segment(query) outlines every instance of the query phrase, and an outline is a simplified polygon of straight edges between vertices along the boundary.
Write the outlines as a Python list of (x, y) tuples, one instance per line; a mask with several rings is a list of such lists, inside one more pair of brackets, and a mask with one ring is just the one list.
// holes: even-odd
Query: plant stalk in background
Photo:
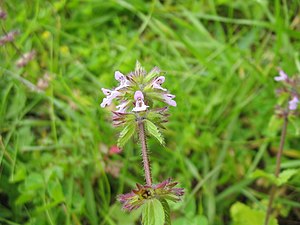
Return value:
[[(297, 109), (299, 102), (300, 97), (298, 92), (300, 84), (300, 81), (298, 77), (289, 78), (287, 74), (280, 69), (279, 76), (275, 77), (275, 81), (282, 82), (283, 87), (276, 92), (287, 96), (289, 100), (287, 109), (281, 108), (279, 105), (277, 108), (277, 113), (280, 118), (283, 118), (283, 124), (281, 132), (280, 144), (279, 149), (276, 156), (276, 165), (274, 173), (276, 179), (279, 177), (280, 173), (281, 160), (285, 142), (287, 131), (288, 121), (289, 115), (292, 115)], [(277, 190), (277, 186), (273, 183), (271, 190), (265, 218), (264, 225), (268, 225), (271, 217), (272, 211), (272, 207), (273, 203)]]

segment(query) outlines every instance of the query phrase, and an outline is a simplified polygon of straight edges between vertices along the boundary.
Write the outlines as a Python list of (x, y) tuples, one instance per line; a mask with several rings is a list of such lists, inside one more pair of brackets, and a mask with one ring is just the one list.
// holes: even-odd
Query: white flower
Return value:
[(121, 95), (121, 93), (115, 90), (112, 91), (108, 89), (103, 88), (101, 89), (106, 96), (103, 100), (100, 106), (103, 108), (111, 104), (112, 100)]
[(161, 84), (163, 84), (165, 80), (165, 77), (163, 76), (161, 76), (157, 78), (153, 81), (152, 86), (153, 88), (158, 89), (165, 91), (167, 91), (167, 89), (161, 87)]
[(176, 101), (172, 99), (175, 98), (175, 95), (169, 94), (163, 94), (163, 98), (166, 103), (172, 106), (176, 107), (177, 105)]
[(291, 101), (289, 101), (289, 109), (292, 110), (296, 110), (299, 103), (299, 100), (295, 95)]
[(126, 78), (127, 77), (120, 72), (121, 71), (116, 71), (115, 74), (115, 79), (120, 82), (119, 86), (116, 88), (114, 89), (117, 91), (123, 88), (130, 86), (130, 81)]
[(143, 102), (144, 98), (143, 93), (140, 91), (136, 91), (134, 97), (134, 98), (136, 101), (135, 106), (132, 111), (137, 112), (148, 110), (146, 109), (150, 106), (145, 105), (144, 100)]

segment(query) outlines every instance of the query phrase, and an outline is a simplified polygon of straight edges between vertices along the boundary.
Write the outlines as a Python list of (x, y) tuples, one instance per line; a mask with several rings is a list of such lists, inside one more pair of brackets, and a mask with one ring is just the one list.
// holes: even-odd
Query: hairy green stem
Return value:
[[(284, 146), (284, 144), (286, 136), (288, 121), (288, 112), (284, 114), (284, 121), (281, 133), (281, 136), (279, 149), (277, 153), (276, 160), (276, 165), (275, 172), (274, 174), (276, 178), (278, 177), (280, 172), (281, 158)], [(264, 225), (268, 225), (272, 211), (272, 206), (273, 202), (277, 189), (276, 185), (273, 184), (271, 189), (269, 201), (266, 215)]]
[(150, 165), (150, 161), (149, 159), (147, 145), (145, 131), (144, 123), (143, 121), (139, 121), (138, 124), (138, 128), (140, 143), (141, 143), (142, 153), (143, 163), (145, 176), (146, 184), (150, 186), (152, 185), (152, 179)]

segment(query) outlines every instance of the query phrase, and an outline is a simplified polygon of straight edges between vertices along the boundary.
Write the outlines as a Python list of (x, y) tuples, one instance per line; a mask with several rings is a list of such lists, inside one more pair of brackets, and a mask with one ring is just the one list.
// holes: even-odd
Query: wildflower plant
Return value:
[[(119, 195), (118, 199), (123, 205), (123, 210), (130, 211), (143, 206), (142, 217), (142, 221), (143, 225), (152, 224), (158, 225), (171, 224), (170, 218), (169, 207), (167, 200), (175, 202), (179, 201), (184, 193), (184, 189), (175, 187), (178, 183), (174, 181), (170, 178), (158, 184), (153, 184), (152, 179), (148, 148), (147, 145), (147, 136), (154, 136), (163, 146), (165, 142), (161, 130), (164, 129), (163, 123), (167, 122), (168, 112), (168, 106), (176, 107), (175, 95), (170, 94), (168, 90), (162, 86), (165, 80), (165, 78), (159, 68), (155, 66), (148, 74), (143, 68), (137, 61), (135, 70), (127, 75), (125, 75), (118, 71), (115, 72), (115, 79), (119, 82), (119, 86), (111, 90), (102, 88), (105, 97), (100, 106), (104, 108), (112, 104), (114, 99), (119, 103), (112, 112), (113, 114), (112, 120), (115, 127), (119, 127), (121, 130), (117, 143), (121, 149), (133, 135), (138, 134), (140, 142), (144, 169), (144, 173), (146, 184), (136, 184), (137, 188), (126, 194)], [(163, 107), (158, 107), (159, 102), (168, 105)]]
[(274, 179), (274, 184), (271, 189), (270, 194), (266, 215), (264, 225), (269, 225), (271, 217), (272, 211), (272, 207), (276, 192), (277, 192), (277, 186), (282, 185), (282, 181), (283, 179), (287, 180), (297, 172), (297, 170), (287, 170), (280, 172), (281, 158), (283, 152), (285, 140), (286, 139), (288, 122), (290, 117), (296, 115), (299, 108), (300, 91), (300, 77), (298, 76), (289, 77), (283, 70), (279, 70), (279, 75), (274, 78), (275, 81), (279, 82), (282, 86), (276, 91), (278, 94), (280, 104), (276, 106), (276, 114), (278, 117), (283, 119), (283, 123), (281, 133), (280, 144), (279, 149), (276, 156), (276, 165), (274, 173), (275, 179)]

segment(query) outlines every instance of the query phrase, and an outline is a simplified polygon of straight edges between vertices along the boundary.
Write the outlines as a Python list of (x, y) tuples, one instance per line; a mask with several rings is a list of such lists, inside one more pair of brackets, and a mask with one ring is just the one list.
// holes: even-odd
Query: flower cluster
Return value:
[(123, 204), (123, 209), (127, 211), (131, 211), (138, 208), (142, 205), (147, 201), (155, 198), (158, 199), (165, 199), (170, 200), (174, 202), (180, 201), (184, 193), (184, 189), (182, 188), (175, 188), (175, 186), (179, 183), (177, 182), (172, 182), (171, 178), (168, 179), (158, 184), (150, 186), (148, 185), (144, 185), (136, 184), (137, 188), (137, 189), (132, 190), (130, 193), (124, 194), (118, 196), (118, 200)]
[(163, 144), (164, 142), (161, 134), (158, 128), (164, 128), (163, 123), (167, 122), (168, 112), (167, 114), (168, 107), (157, 107), (160, 101), (161, 102), (171, 106), (176, 106), (175, 95), (170, 94), (168, 90), (161, 85), (165, 82), (165, 78), (159, 68), (155, 67), (148, 73), (142, 68), (139, 62), (136, 63), (135, 71), (128, 73), (130, 74), (125, 75), (118, 71), (115, 72), (115, 79), (120, 83), (117, 87), (111, 90), (110, 89), (102, 88), (102, 92), (104, 93), (105, 97), (100, 105), (102, 108), (112, 105), (113, 99), (120, 103), (113, 109), (113, 125), (119, 127), (124, 127), (124, 130), (120, 134), (118, 142), (118, 146), (121, 147), (128, 141), (131, 136), (138, 132), (134, 132), (135, 128), (137, 130), (137, 123), (145, 121), (147, 129), (151, 129), (149, 133), (154, 136)]
[(287, 93), (289, 97), (289, 103), (288, 101), (289, 106), (289, 110), (294, 111), (298, 108), (299, 101), (300, 95), (299, 91), (300, 83), (300, 78), (295, 76), (291, 78), (282, 70), (279, 71), (279, 76), (277, 76), (273, 79), (278, 82), (282, 82), (284, 85), (285, 86), (278, 91), (281, 93)]
[(166, 89), (161, 86), (165, 80), (165, 76), (160, 76), (161, 72), (159, 68), (155, 67), (148, 73), (142, 68), (138, 61), (136, 65), (135, 71), (125, 75), (118, 71), (115, 72), (115, 79), (119, 82), (119, 86), (112, 90), (101, 88), (105, 96), (106, 96), (101, 103), (101, 107), (106, 107), (110, 105), (114, 99), (119, 100), (120, 104), (115, 108), (117, 108), (116, 112), (120, 113), (143, 112), (149, 110), (150, 105), (152, 109), (153, 100), (156, 100), (167, 103), (167, 104), (172, 106), (176, 106), (176, 102), (174, 101), (175, 95), (170, 94), (167, 89)]

